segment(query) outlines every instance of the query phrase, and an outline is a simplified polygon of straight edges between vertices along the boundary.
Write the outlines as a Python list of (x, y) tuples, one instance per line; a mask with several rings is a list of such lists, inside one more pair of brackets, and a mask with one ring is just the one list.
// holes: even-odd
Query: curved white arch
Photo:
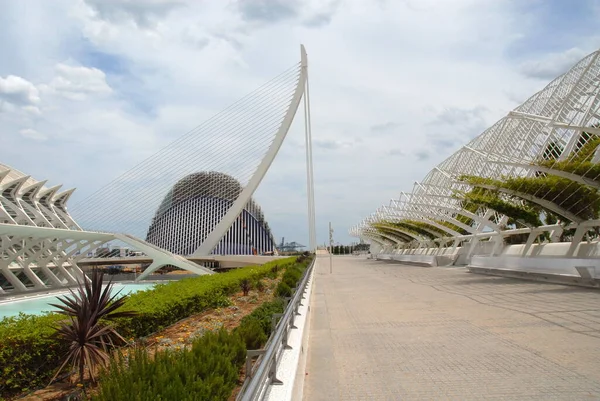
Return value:
[[(424, 216), (429, 216), (434, 218), (438, 218), (454, 225), (461, 228), (470, 233), (474, 233), (476, 231), (474, 228), (463, 223), (450, 216), (444, 214), (438, 213), (431, 213), (433, 212), (419, 210), (419, 213)], [(452, 208), (437, 206), (435, 208), (446, 211), (450, 213), (460, 213), (460, 211)], [(414, 203), (410, 206), (421, 206), (434, 207), (431, 205), (427, 205)]]
[(401, 229), (384, 223), (375, 223), (387, 229), (398, 232), (411, 238), (414, 240), (419, 241), (428, 241), (429, 239), (424, 238), (415, 233), (411, 233), (407, 231)]
[(370, 234), (364, 233), (359, 236), (361, 238), (366, 238), (367, 240), (376, 242), (378, 244), (383, 247), (392, 246), (392, 244), (390, 244), (382, 240), (383, 239), (376, 238)]
[(399, 240), (388, 235), (378, 232), (373, 232), (369, 234), (372, 236), (382, 237), (381, 238), (386, 240), (389, 242), (388, 246), (396, 246), (405, 243), (405, 242)]
[(212, 251), (231, 226), (251, 197), (264, 177), (277, 154), (288, 132), (300, 103), (306, 86), (307, 64), (307, 56), (303, 44), (301, 47), (301, 70), (296, 88), (288, 109), (271, 145), (253, 175), (236, 200), (213, 230), (194, 253), (193, 256), (207, 256)]
[[(434, 221), (428, 220), (421, 217), (411, 217), (407, 220), (412, 220), (421, 222), (432, 226), (438, 228), (451, 236), (457, 236), (461, 235), (461, 234), (453, 230)], [(421, 228), (438, 237), (439, 238), (443, 238), (445, 237), (442, 233), (421, 227)], [(406, 223), (409, 224), (411, 223)]]

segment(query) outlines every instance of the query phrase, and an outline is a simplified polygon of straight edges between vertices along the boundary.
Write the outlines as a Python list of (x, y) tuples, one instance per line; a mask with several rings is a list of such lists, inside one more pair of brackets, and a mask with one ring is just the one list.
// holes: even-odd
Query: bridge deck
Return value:
[[(199, 257), (190, 256), (186, 257), (187, 260), (198, 263), (201, 262), (215, 262), (235, 264), (240, 266), (249, 265), (260, 265), (285, 257), (281, 256), (246, 255), (245, 255), (210, 255), (206, 256), (197, 256)], [(78, 262), (80, 266), (103, 265), (141, 264), (146, 263), (151, 263), (153, 259), (146, 256), (130, 256), (128, 257), (113, 257), (85, 258)]]
[(600, 290), (589, 289), (471, 274), (460, 268), (425, 268), (350, 257), (333, 257), (333, 274), (329, 275), (329, 257), (319, 257), (311, 306), (311, 322), (304, 400), (479, 400), (483, 399), (514, 400), (600, 399)]

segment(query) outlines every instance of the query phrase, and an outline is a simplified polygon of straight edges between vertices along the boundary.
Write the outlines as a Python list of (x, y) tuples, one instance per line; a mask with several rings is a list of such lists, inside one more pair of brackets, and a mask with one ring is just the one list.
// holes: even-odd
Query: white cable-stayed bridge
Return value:
[(0, 293), (13, 293), (72, 285), (85, 276), (79, 265), (91, 263), (89, 256), (108, 244), (120, 244), (137, 251), (137, 255), (121, 262), (143, 259), (150, 264), (137, 279), (142, 280), (163, 266), (170, 265), (198, 274), (212, 274), (212, 270), (202, 266), (202, 261), (217, 261), (244, 264), (271, 260), (277, 253), (275, 240), (262, 210), (252, 197), (275, 158), (301, 105), (303, 105), (306, 143), (309, 249), (314, 250), (316, 246), (309, 93), (307, 56), (303, 45), (299, 62), (96, 191), (86, 199), (67, 209), (67, 201), (73, 190), (59, 192), (60, 186), (48, 188), (45, 181), (39, 181), (9, 166), (0, 165), (0, 279)]

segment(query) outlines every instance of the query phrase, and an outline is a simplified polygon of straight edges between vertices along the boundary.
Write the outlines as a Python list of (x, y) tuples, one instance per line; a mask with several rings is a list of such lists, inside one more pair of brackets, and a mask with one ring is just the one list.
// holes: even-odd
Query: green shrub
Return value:
[(311, 262), (312, 258), (301, 258), (302, 261), (294, 264), (289, 264), (286, 268), (282, 278), (281, 282), (277, 285), (275, 293), (278, 297), (291, 297), (293, 292), (292, 289), (295, 288), (298, 283), (302, 277), (303, 273), (310, 262)]
[(146, 350), (136, 349), (128, 358), (120, 356), (113, 360), (109, 368), (101, 377), (98, 394), (91, 398), (98, 401), (123, 401), (136, 400), (140, 401), (169, 400), (191, 401), (196, 400), (227, 400), (239, 378), (239, 369), (245, 359), (246, 350), (241, 336), (222, 330), (215, 333), (208, 333), (193, 342), (191, 348), (180, 351), (157, 351), (152, 359)]
[(286, 284), (291, 288), (295, 287), (296, 283), (298, 282), (301, 277), (301, 273), (296, 270), (289, 270), (283, 275), (282, 279), (282, 283), (283, 282)]
[(48, 384), (61, 357), (69, 347), (57, 341), (53, 336), (55, 330), (52, 325), (65, 318), (56, 314), (35, 316), (22, 314), (17, 317), (8, 317), (0, 320), (0, 397), (13, 395), (31, 390), (42, 385)]
[[(158, 351), (151, 360), (146, 350), (136, 349), (128, 359), (120, 356), (113, 360), (109, 368), (100, 379), (99, 393), (91, 399), (98, 401), (153, 400), (227, 400), (239, 378), (239, 372), (244, 362), (247, 349), (259, 349), (264, 346), (272, 330), (272, 315), (284, 311), (282, 299), (264, 303), (242, 319), (239, 326), (230, 333), (223, 330), (216, 333), (209, 333), (194, 341), (191, 348), (180, 351)], [(295, 277), (300, 278), (310, 259), (287, 267), (285, 273), (289, 279)]]
[(272, 318), (273, 314), (278, 313), (283, 313), (284, 309), (283, 301), (279, 299), (271, 302), (264, 303), (253, 311), (252, 313), (244, 317), (241, 322), (239, 328), (243, 327), (254, 322), (258, 323), (262, 329), (263, 332), (267, 337), (270, 336), (272, 327)]
[(277, 278), (279, 270), (279, 266), (278, 264), (274, 264), (276, 265), (272, 266), (269, 273), (267, 273), (267, 277), (273, 279)]
[(295, 288), (298, 283), (302, 277), (303, 274), (308, 264), (306, 260), (304, 262), (291, 265), (288, 266), (283, 276), (282, 277), (282, 281), (286, 283), (290, 288)]
[(265, 290), (265, 285), (263, 281), (259, 279), (253, 284), (257, 291), (260, 292), (264, 292)]
[(101, 377), (98, 395), (92, 399), (97, 401), (120, 400), (228, 400), (239, 377), (239, 370), (244, 362), (247, 349), (259, 349), (263, 347), (271, 333), (272, 314), (283, 312), (283, 302), (279, 300), (265, 303), (243, 318), (239, 326), (230, 334), (223, 330), (216, 333), (209, 333), (194, 341), (191, 348), (180, 351), (158, 351), (152, 360), (144, 349), (136, 349), (128, 359), (119, 356), (113, 360), (107, 371)]
[[(137, 317), (122, 319), (118, 322), (118, 329), (132, 337), (144, 336), (160, 330), (188, 316), (199, 313), (207, 309), (225, 306), (228, 301), (226, 297), (238, 291), (241, 283), (244, 279), (255, 280), (265, 276), (270, 272), (276, 262), (271, 262), (261, 266), (253, 266), (235, 270), (225, 273), (186, 279), (164, 285), (160, 285), (152, 290), (132, 294), (122, 310), (133, 310), (138, 313)], [(278, 265), (289, 265), (294, 263), (294, 258), (289, 258), (277, 261)]]
[(292, 296), (292, 289), (285, 282), (282, 281), (277, 285), (275, 293), (278, 297), (288, 297)]
[[(226, 273), (196, 277), (159, 285), (153, 289), (130, 295), (121, 310), (130, 310), (138, 313), (136, 317), (117, 319), (117, 330), (126, 337), (140, 337), (153, 333), (182, 319), (210, 308), (217, 308), (231, 305), (226, 295), (235, 293), (240, 288), (240, 282), (244, 279), (256, 280), (267, 275), (274, 266), (287, 266), (296, 262), (294, 257), (271, 262), (261, 266), (251, 266)], [(7, 318), (0, 321), (0, 397), (21, 393), (48, 383), (50, 379), (59, 365), (60, 355), (65, 353), (63, 347), (53, 336), (55, 331), (52, 327), (57, 321), (65, 318), (57, 314), (48, 314), (39, 316), (23, 315), (13, 318)]]
[(260, 349), (263, 344), (266, 343), (268, 337), (262, 327), (258, 320), (249, 320), (244, 324), (240, 325), (236, 331), (243, 341), (247, 349), (255, 350)]

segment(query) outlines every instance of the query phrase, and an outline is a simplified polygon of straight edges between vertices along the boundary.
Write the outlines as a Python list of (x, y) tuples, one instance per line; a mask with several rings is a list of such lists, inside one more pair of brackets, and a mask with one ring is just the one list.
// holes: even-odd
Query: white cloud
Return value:
[(521, 64), (520, 69), (525, 76), (546, 80), (550, 80), (564, 73), (568, 70), (588, 53), (580, 48), (574, 47), (562, 52), (547, 54), (540, 58), (540, 59), (528, 61)]
[(453, 107), (446, 109), (440, 113), (432, 120), (431, 124), (452, 125), (461, 125), (470, 124), (474, 122), (478, 123), (484, 121), (484, 115), (487, 110), (484, 106), (478, 106), (473, 108), (465, 109)]
[(83, 1), (94, 10), (98, 18), (118, 23), (132, 21), (139, 26), (145, 28), (153, 27), (157, 21), (163, 18), (173, 9), (184, 5), (184, 2), (175, 0), (85, 0)]
[(313, 146), (318, 149), (333, 150), (341, 150), (351, 148), (357, 145), (357, 142), (361, 142), (355, 139), (353, 140), (346, 140), (326, 139), (322, 139), (318, 138), (313, 141)]
[(111, 87), (107, 84), (105, 73), (99, 69), (80, 66), (73, 66), (60, 63), (55, 66), (55, 77), (51, 80), (49, 84), (42, 86), (42, 90), (47, 90), (61, 95), (72, 100), (83, 100), (92, 95), (106, 95), (112, 92)]
[(266, 24), (272, 24), (287, 20), (298, 19), (303, 24), (310, 27), (319, 27), (328, 24), (332, 19), (340, 4), (340, 0), (318, 1), (263, 0), (256, 0), (250, 1), (238, 0), (233, 3), (243, 19), (251, 23)]
[[(0, 44), (0, 74), (21, 77), (9, 100), (0, 80), (0, 121), (2, 141), (0, 160), (34, 175), (78, 187), (73, 200), (77, 201), (298, 61), (300, 43), (305, 43), (309, 57), (319, 241), (323, 241), (328, 220), (336, 225), (336, 240), (349, 241), (344, 231), (391, 197), (412, 188), (412, 183), (470, 138), (515, 107), (517, 98), (526, 98), (545, 83), (536, 77), (550, 79), (580, 56), (583, 45), (570, 44), (572, 50), (519, 65), (506, 55), (514, 41), (527, 35), (509, 1), (448, 0), (392, 1), (364, 2), (360, 0), (284, 2), (279, 16), (272, 15), (277, 9), (264, 9), (265, 2), (215, 2), (152, 0), (59, 0), (52, 2), (37, 0), (36, 5), (25, 8), (12, 1), (6, 15), (17, 23), (14, 28), (0, 24), (0, 36), (10, 39)], [(306, 243), (304, 162), (302, 110), (256, 196), (277, 236)], [(28, 143), (32, 158), (23, 161), (18, 150), (24, 134), (18, 134), (23, 127), (34, 127), (51, 139), (38, 146)], [(47, 165), (42, 156), (49, 148), (71, 156)], [(115, 71), (111, 58), (121, 60), (124, 71)], [(57, 30), (40, 29), (44, 26), (55, 26)]]
[(28, 113), (32, 116), (40, 116), (41, 114), (41, 110), (36, 106), (25, 106), (24, 105), (23, 110)]
[(29, 106), (37, 104), (40, 101), (39, 92), (35, 85), (25, 79), (18, 76), (9, 75), (5, 78), (0, 77), (0, 100), (17, 106)]
[(44, 141), (48, 138), (46, 136), (40, 133), (35, 130), (31, 129), (27, 128), (29, 129), (21, 129), (19, 132), (20, 135), (26, 138), (31, 139), (37, 141)]
[(371, 131), (376, 132), (385, 132), (396, 131), (400, 128), (402, 124), (397, 123), (389, 121), (391, 122), (376, 124), (370, 127)]

